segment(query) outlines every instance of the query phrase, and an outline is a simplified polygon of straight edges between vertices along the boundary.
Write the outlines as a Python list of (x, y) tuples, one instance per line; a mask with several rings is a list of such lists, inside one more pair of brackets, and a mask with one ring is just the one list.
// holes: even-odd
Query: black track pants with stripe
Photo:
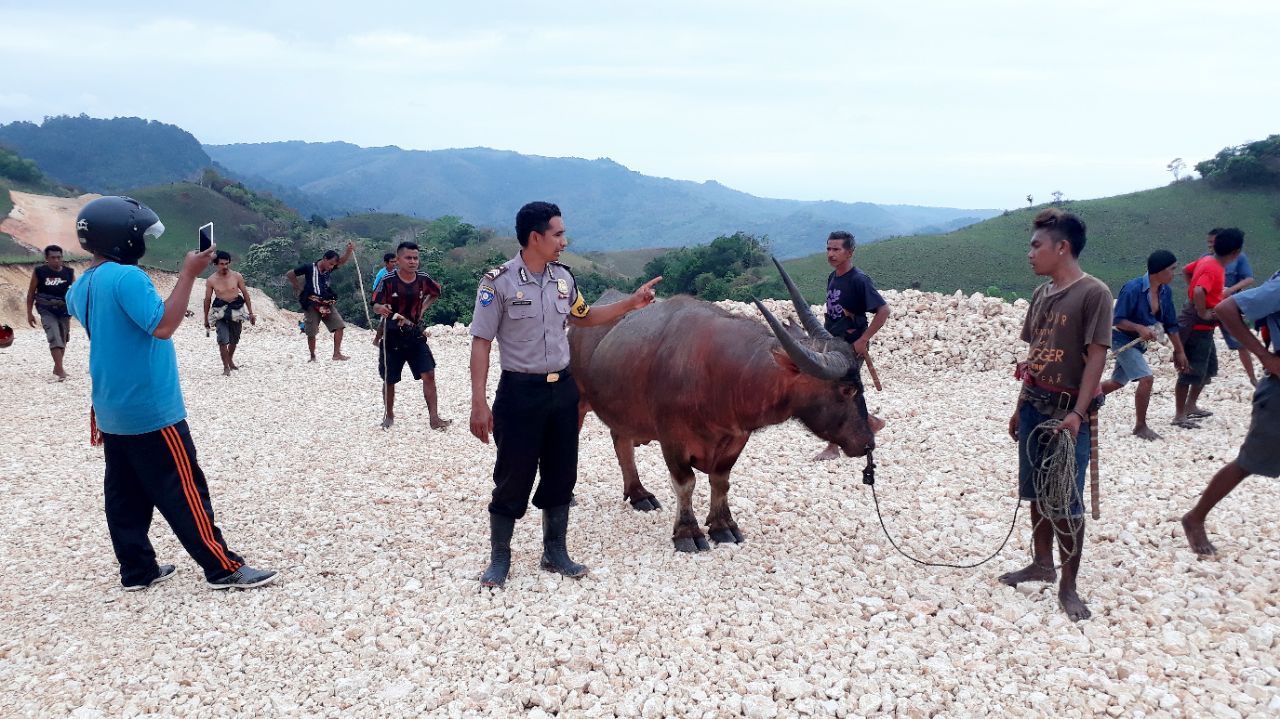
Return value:
[(103, 433), (105, 462), (105, 511), (112, 544), (119, 563), (122, 583), (127, 586), (147, 584), (159, 574), (156, 557), (148, 536), (154, 509), (158, 509), (187, 551), (203, 569), (208, 580), (224, 579), (243, 564), (242, 559), (228, 548), (216, 524), (205, 478), (196, 461), (196, 452), (185, 420), (171, 426), (141, 435), (116, 435)]

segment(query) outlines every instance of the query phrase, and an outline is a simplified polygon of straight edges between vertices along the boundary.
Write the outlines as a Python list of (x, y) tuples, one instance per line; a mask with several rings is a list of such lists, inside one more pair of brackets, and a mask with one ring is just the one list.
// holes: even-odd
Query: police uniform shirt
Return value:
[(506, 263), (484, 275), (479, 284), (470, 331), (473, 336), (499, 342), (501, 370), (525, 373), (545, 374), (564, 370), (569, 365), (569, 347), (566, 332), (569, 317), (586, 317), (590, 309), (578, 289), (574, 277), (566, 265), (549, 261), (540, 281), (526, 266), (520, 253)]

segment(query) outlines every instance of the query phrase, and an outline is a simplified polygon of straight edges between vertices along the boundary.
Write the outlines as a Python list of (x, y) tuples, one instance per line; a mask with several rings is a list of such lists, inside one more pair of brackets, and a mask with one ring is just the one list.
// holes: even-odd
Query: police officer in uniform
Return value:
[[(581, 327), (605, 324), (655, 301), (653, 287), (662, 277), (649, 281), (625, 300), (597, 307), (587, 305), (568, 267), (557, 261), (567, 244), (560, 209), (552, 203), (532, 202), (519, 209), (515, 230), (522, 250), (508, 262), (484, 275), (479, 285), (470, 332), (473, 337), (470, 366), (472, 394), (471, 432), (486, 444), (492, 432), (497, 449), (492, 500), (489, 505), (491, 533), (491, 561), (480, 580), (488, 587), (502, 586), (509, 572), (511, 539), (515, 521), (525, 514), (532, 493), (533, 505), (543, 510), (543, 551), (540, 568), (577, 578), (589, 570), (568, 557), (566, 542), (569, 507), (576, 479), (578, 440), (578, 390), (569, 373), (569, 348), (566, 331), (569, 322)], [(499, 341), (502, 372), (491, 411), (485, 390), (493, 339)], [(535, 475), (542, 472), (537, 491), (533, 492)]]

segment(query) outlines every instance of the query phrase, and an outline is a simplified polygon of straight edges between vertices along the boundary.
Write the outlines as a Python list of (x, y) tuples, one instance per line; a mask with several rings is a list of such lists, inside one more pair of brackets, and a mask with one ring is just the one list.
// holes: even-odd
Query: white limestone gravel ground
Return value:
[[(1122, 391), (1103, 412), (1103, 519), (1089, 525), (1081, 587), (1095, 617), (1076, 626), (1064, 619), (1051, 586), (1003, 587), (994, 576), (1026, 562), (1025, 516), (1001, 558), (976, 571), (922, 569), (894, 553), (879, 530), (857, 460), (812, 463), (823, 443), (794, 422), (757, 433), (735, 469), (731, 505), (748, 541), (694, 556), (674, 554), (670, 544), (672, 495), (656, 445), (637, 451), (643, 479), (665, 504), (662, 513), (640, 514), (624, 503), (608, 434), (593, 416), (584, 431), (570, 549), (593, 573), (577, 582), (537, 571), (540, 532), (536, 509), (517, 525), (515, 566), (505, 591), (483, 590), (475, 579), (487, 560), (487, 504), (494, 450), (469, 435), (466, 329), (437, 327), (433, 337), (443, 414), (456, 422), (447, 433), (431, 432), (416, 383), (401, 384), (397, 425), (382, 432), (374, 350), (365, 331), (349, 330), (347, 364), (328, 361), (329, 338), (320, 337), (320, 363), (307, 364), (303, 336), (289, 330), (287, 318), (244, 333), (237, 375), (223, 379), (215, 346), (191, 320), (175, 336), (190, 422), (220, 524), (232, 547), (254, 564), (283, 570), (278, 586), (246, 592), (211, 592), (159, 517), (152, 535), (161, 559), (179, 565), (177, 578), (142, 593), (121, 593), (101, 508), (101, 451), (88, 445), (87, 342), (78, 330), (67, 357), (70, 382), (47, 383), (48, 356), (39, 330), (19, 330), (16, 345), (0, 352), (0, 509), (0, 554), (9, 568), (0, 580), (0, 706), (5, 716), (697, 716), (965, 716), (1003, 714), (1054, 716), (1265, 716), (1280, 713), (1280, 564), (1277, 481), (1252, 477), (1211, 516), (1211, 535), (1224, 554), (1217, 561), (1199, 561), (1188, 551), (1177, 520), (1238, 445), (1248, 424), (1248, 389), (1233, 359), (1203, 401), (1218, 413), (1195, 432), (1170, 428), (1172, 379), (1162, 350), (1152, 418), (1167, 440), (1151, 445), (1131, 437), (1132, 393)], [(1013, 506), (1016, 450), (1004, 431), (1016, 389), (1010, 373), (1022, 309), (990, 299), (888, 292), (896, 312), (875, 352), (885, 391), (870, 398), (889, 423), (879, 439), (877, 488), (892, 531), (916, 554), (953, 561), (978, 559), (1003, 539)], [(706, 513), (706, 480), (699, 477), (697, 515)]]

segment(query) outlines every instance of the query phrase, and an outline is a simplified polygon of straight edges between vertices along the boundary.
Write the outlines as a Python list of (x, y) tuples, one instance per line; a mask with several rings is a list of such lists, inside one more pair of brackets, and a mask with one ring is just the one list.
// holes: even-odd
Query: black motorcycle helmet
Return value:
[(81, 210), (77, 218), (76, 229), (80, 245), (85, 251), (102, 256), (122, 264), (135, 264), (146, 252), (145, 238), (157, 238), (164, 232), (164, 227), (157, 214), (146, 206), (131, 198), (122, 196), (104, 196), (88, 203)]

